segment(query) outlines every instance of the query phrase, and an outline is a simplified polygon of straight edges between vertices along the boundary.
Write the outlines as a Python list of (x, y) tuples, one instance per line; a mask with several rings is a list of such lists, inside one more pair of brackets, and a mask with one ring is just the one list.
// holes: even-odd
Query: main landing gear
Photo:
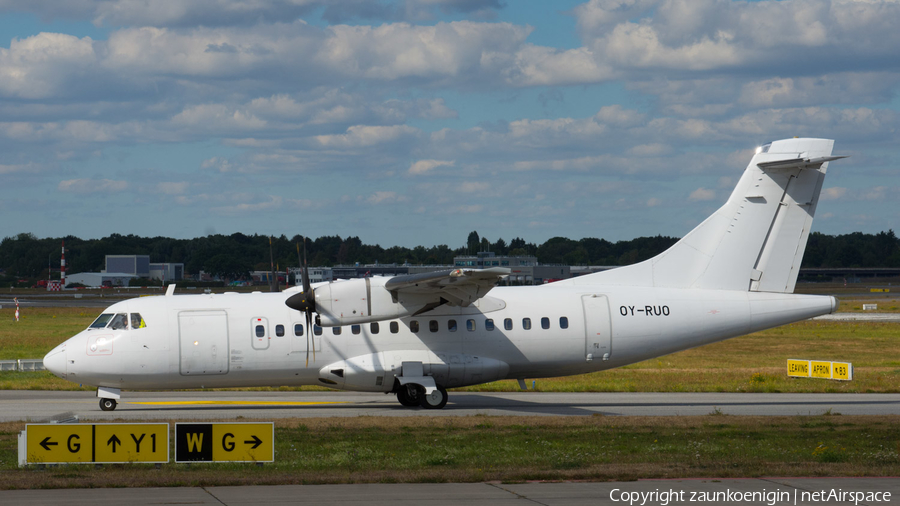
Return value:
[(99, 403), (101, 410), (106, 411), (111, 411), (115, 410), (118, 402), (114, 399), (102, 398)]
[(424, 387), (412, 384), (401, 385), (397, 391), (397, 398), (401, 405), (408, 407), (413, 407), (420, 406), (426, 409), (440, 409), (444, 408), (448, 400), (448, 395), (446, 389), (441, 386), (437, 386), (435, 390), (430, 394), (426, 394)]

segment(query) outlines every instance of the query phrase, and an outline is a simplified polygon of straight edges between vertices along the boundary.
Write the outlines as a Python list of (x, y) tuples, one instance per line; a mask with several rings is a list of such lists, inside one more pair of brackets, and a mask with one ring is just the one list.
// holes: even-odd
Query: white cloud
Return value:
[(220, 157), (212, 157), (201, 162), (200, 169), (212, 169), (216, 170), (220, 172), (229, 172), (235, 169), (234, 168), (228, 159)]
[(711, 70), (745, 73), (747, 69), (789, 69), (802, 59), (807, 69), (817, 64), (830, 70), (857, 68), (862, 64), (873, 70), (884, 67), (877, 64), (879, 58), (896, 59), (893, 49), (900, 41), (900, 36), (894, 28), (900, 17), (900, 6), (897, 2), (840, 0), (826, 1), (801, 0), (790, 2), (731, 2), (712, 0), (594, 0), (574, 10), (585, 45), (622, 68), (631, 69), (647, 68), (683, 70)]
[[(264, 212), (273, 210), (282, 209), (284, 202), (284, 198), (278, 195), (257, 196), (242, 194), (233, 194), (229, 195), (219, 195), (213, 198), (215, 201), (226, 201), (225, 196), (229, 202), (225, 205), (211, 207), (211, 211), (218, 214), (229, 215)], [(195, 196), (187, 197), (187, 201), (196, 200)]]
[(405, 196), (399, 195), (393, 191), (376, 191), (364, 200), (367, 203), (373, 205), (390, 204), (400, 202), (404, 202), (407, 200)]
[(455, 161), (451, 160), (450, 161), (444, 160), (425, 159), (417, 161), (411, 164), (410, 168), (408, 169), (408, 173), (414, 175), (423, 175), (428, 173), (438, 167), (447, 166), (451, 167), (455, 165)]
[(316, 143), (326, 148), (349, 148), (347, 149), (370, 147), (381, 144), (397, 142), (404, 139), (411, 140), (419, 134), (419, 130), (405, 125), (395, 126), (373, 126), (357, 125), (349, 127), (344, 134), (315, 136)]
[(190, 182), (181, 181), (183, 182), (165, 182), (157, 183), (156, 190), (160, 193), (168, 195), (180, 195), (185, 193), (190, 185)]
[(630, 127), (638, 125), (644, 121), (646, 115), (634, 110), (624, 108), (620, 105), (602, 106), (594, 117), (597, 122), (619, 127)]
[(832, 187), (828, 188), (824, 188), (821, 192), (820, 196), (820, 200), (826, 201), (829, 200), (837, 200), (843, 198), (847, 193), (848, 189), (844, 187)]
[(240, 110), (233, 110), (222, 104), (203, 104), (186, 108), (172, 118), (172, 122), (177, 125), (193, 127), (199, 126), (207, 130), (225, 129), (232, 130), (252, 130), (266, 127), (266, 122), (252, 115)]
[(216, 26), (250, 26), (258, 23), (295, 19), (322, 9), (322, 19), (330, 23), (340, 23), (353, 20), (416, 21), (429, 21), (439, 14), (462, 14), (472, 19), (493, 19), (504, 4), (499, 0), (410, 0), (375, 2), (368, 0), (299, 0), (277, 1), (233, 0), (192, 0), (188, 2), (177, 0), (48, 0), (37, 2), (26, 0), (4, 0), (0, 5), (0, 11), (31, 12), (43, 19), (58, 17), (79, 19), (93, 22), (97, 26), (188, 26), (193, 25)]
[(68, 94), (67, 88), (72, 85), (72, 78), (79, 74), (82, 79), (89, 76), (97, 62), (91, 37), (78, 38), (67, 34), (41, 32), (42, 33), (22, 39), (12, 39), (9, 49), (0, 47), (0, 95), (29, 99), (39, 99)]
[(708, 201), (716, 199), (716, 194), (715, 190), (700, 187), (691, 192), (687, 200), (694, 201)]
[(60, 182), (57, 187), (59, 191), (65, 192), (86, 194), (91, 193), (114, 193), (126, 190), (130, 186), (127, 181), (104, 179), (73, 179), (71, 180), (65, 180)]

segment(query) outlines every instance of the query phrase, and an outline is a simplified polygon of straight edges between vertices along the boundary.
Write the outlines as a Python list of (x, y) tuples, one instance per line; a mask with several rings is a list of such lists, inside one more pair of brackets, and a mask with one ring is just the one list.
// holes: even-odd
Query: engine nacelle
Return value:
[[(461, 354), (436, 354), (430, 351), (414, 350), (398, 350), (358, 356), (330, 364), (319, 370), (319, 381), (329, 387), (343, 390), (377, 392), (389, 392), (394, 388), (395, 378), (404, 378), (405, 382), (416, 383), (416, 377), (426, 376), (433, 379), (436, 384), (448, 388), (478, 384), (506, 378), (509, 368), (507, 363), (491, 358)], [(409, 376), (413, 370), (415, 376)]]
[(406, 294), (392, 293), (383, 287), (389, 278), (375, 277), (373, 278), (355, 279), (327, 284), (315, 288), (316, 311), (319, 316), (319, 325), (327, 327), (366, 323), (410, 316), (427, 305), (429, 301), (425, 297)]

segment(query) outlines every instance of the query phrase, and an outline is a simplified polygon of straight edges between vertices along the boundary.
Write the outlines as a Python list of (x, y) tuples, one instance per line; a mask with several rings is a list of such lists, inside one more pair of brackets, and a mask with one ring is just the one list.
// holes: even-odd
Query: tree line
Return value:
[[(195, 274), (202, 271), (229, 279), (245, 278), (250, 271), (270, 269), (270, 237), (256, 234), (211, 235), (192, 239), (180, 239), (113, 234), (105, 238), (84, 240), (73, 236), (58, 238), (38, 238), (28, 232), (5, 238), (0, 243), (0, 267), (7, 278), (47, 278), (48, 269), (59, 270), (61, 243), (65, 239), (67, 273), (97, 272), (105, 268), (105, 255), (148, 255), (152, 263), (185, 263), (185, 273)], [(474, 231), (468, 235), (465, 245), (455, 248), (445, 245), (406, 247), (363, 244), (359, 237), (324, 236), (306, 242), (310, 266), (372, 264), (449, 265), (455, 256), (491, 251), (498, 255), (532, 255), (544, 264), (625, 266), (653, 257), (675, 243), (678, 238), (664, 236), (646, 237), (614, 242), (596, 238), (573, 239), (554, 237), (539, 245), (517, 237), (508, 242), (501, 238), (492, 241)], [(857, 232), (843, 235), (810, 234), (802, 267), (900, 267), (900, 239), (890, 230), (873, 234)], [(279, 270), (300, 265), (298, 246), (302, 244), (301, 236), (288, 236), (271, 237), (271, 251)]]

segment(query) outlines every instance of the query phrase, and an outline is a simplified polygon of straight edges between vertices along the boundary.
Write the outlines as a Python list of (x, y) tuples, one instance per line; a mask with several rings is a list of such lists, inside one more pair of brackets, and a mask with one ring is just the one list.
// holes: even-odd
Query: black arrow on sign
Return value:
[(252, 435), (253, 440), (244, 441), (245, 444), (252, 444), (254, 445), (250, 448), (254, 449), (261, 445), (263, 441), (256, 436)]
[(117, 444), (121, 445), (122, 444), (118, 437), (114, 434), (114, 436), (113, 434), (109, 440), (108, 439), (107, 445), (112, 445), (112, 452), (115, 453), (116, 451), (116, 446)]
[(50, 450), (49, 446), (55, 446), (59, 444), (58, 442), (51, 442), (50, 440), (50, 436), (47, 436), (49, 437), (45, 437), (39, 444), (47, 451), (51, 451)]

